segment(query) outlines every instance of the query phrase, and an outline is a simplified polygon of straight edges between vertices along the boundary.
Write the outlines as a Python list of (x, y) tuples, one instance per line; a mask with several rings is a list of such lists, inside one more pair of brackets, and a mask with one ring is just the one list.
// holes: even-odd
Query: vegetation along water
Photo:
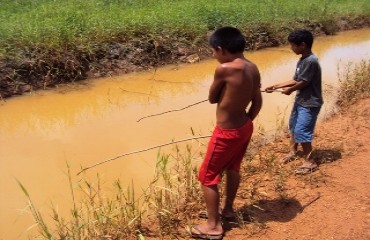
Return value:
[(151, 68), (164, 64), (178, 62), (193, 62), (209, 56), (209, 50), (207, 44), (207, 33), (221, 25), (232, 25), (241, 29), (246, 36), (249, 44), (246, 49), (257, 49), (279, 45), (286, 42), (286, 34), (294, 28), (305, 27), (317, 34), (334, 34), (336, 31), (362, 27), (370, 25), (370, 3), (366, 0), (315, 0), (302, 2), (278, 0), (223, 1), (219, 0), (210, 1), (204, 0), (126, 0), (122, 1), (112, 0), (66, 0), (62, 2), (46, 0), (26, 0), (20, 1), (2, 0), (0, 6), (0, 97), (4, 98), (28, 91), (51, 87), (61, 83)]

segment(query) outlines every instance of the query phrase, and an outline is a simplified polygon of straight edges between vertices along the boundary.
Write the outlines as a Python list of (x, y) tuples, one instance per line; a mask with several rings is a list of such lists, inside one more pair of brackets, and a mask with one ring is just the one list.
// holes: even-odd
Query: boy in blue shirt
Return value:
[(281, 160), (281, 163), (286, 163), (295, 159), (298, 146), (301, 143), (305, 157), (305, 161), (295, 172), (301, 174), (309, 173), (317, 169), (318, 165), (310, 156), (312, 152), (312, 144), (313, 134), (319, 112), (323, 103), (321, 75), (321, 68), (317, 57), (313, 54), (311, 50), (313, 42), (313, 36), (311, 32), (301, 29), (293, 32), (288, 36), (288, 40), (294, 53), (301, 56), (297, 64), (295, 73), (293, 79), (285, 82), (280, 83), (270, 86), (265, 89), (266, 92), (270, 93), (277, 89), (282, 88), (282, 93), (288, 95), (295, 91), (297, 91), (293, 108), (289, 121), (289, 128), (292, 136), (291, 139), (291, 150), (289, 154)]

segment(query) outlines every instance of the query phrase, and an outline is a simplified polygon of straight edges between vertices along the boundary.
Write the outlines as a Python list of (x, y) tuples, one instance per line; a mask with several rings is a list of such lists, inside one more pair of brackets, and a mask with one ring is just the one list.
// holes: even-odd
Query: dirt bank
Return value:
[[(50, 88), (58, 84), (112, 75), (121, 74), (149, 69), (172, 63), (193, 63), (210, 57), (210, 50), (207, 43), (207, 32), (202, 36), (198, 36), (195, 40), (193, 36), (151, 36), (139, 35), (135, 38), (128, 40), (116, 38), (116, 42), (107, 42), (91, 43), (88, 48), (84, 46), (68, 45), (61, 49), (48, 49), (42, 46), (27, 47), (18, 49), (16, 54), (0, 61), (0, 98), (5, 98), (33, 90)], [(247, 50), (278, 46), (285, 43), (287, 34), (294, 28), (306, 28), (311, 30), (315, 35), (334, 34), (339, 31), (366, 27), (370, 26), (370, 16), (356, 16), (354, 17), (343, 17), (338, 20), (325, 20), (318, 22), (307, 20), (302, 20), (277, 28), (269, 24), (262, 24), (246, 29), (242, 29), (248, 41)]]
[[(339, 114), (328, 120), (318, 124), (314, 145), (316, 158), (320, 165), (320, 169), (311, 174), (300, 176), (292, 173), (295, 166), (301, 163), (302, 159), (297, 160), (283, 166), (276, 165), (270, 160), (272, 156), (278, 158), (286, 154), (289, 139), (285, 138), (276, 142), (260, 148), (260, 158), (254, 160), (254, 165), (263, 168), (266, 172), (252, 173), (251, 167), (248, 174), (243, 177), (242, 186), (237, 198), (237, 202), (239, 214), (252, 219), (252, 222), (245, 222), (237, 224), (225, 224), (228, 230), (224, 239), (247, 240), (268, 240), (272, 239), (281, 240), (324, 240), (328, 239), (343, 240), (360, 240), (370, 239), (370, 187), (368, 183), (370, 175), (370, 168), (369, 159), (370, 149), (367, 144), (370, 140), (370, 98), (358, 102)], [(251, 196), (254, 201), (244, 200)]]

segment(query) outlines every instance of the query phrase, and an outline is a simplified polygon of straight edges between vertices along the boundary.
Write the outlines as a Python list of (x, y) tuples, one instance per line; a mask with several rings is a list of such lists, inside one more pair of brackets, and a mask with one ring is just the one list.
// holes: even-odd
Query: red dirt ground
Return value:
[[(321, 163), (318, 170), (308, 175), (300, 176), (291, 173), (295, 166), (301, 163), (302, 159), (294, 161), (283, 166), (275, 166), (265, 167), (264, 173), (255, 173), (243, 177), (243, 182), (237, 197), (236, 204), (238, 212), (252, 216), (252, 222), (243, 224), (226, 224), (225, 240), (330, 240), (370, 240), (370, 164), (369, 159), (370, 149), (367, 145), (370, 141), (370, 99), (366, 99), (359, 102), (331, 118), (317, 125), (314, 145), (316, 159)], [(261, 154), (274, 156), (279, 159), (287, 150), (289, 139), (284, 139), (275, 143), (260, 148)], [(258, 161), (259, 167), (263, 165), (262, 159)], [(260, 180), (262, 175), (263, 181), (256, 181), (256, 174)], [(285, 181), (279, 181), (279, 173)], [(252, 195), (255, 201), (251, 204), (250, 199)]]

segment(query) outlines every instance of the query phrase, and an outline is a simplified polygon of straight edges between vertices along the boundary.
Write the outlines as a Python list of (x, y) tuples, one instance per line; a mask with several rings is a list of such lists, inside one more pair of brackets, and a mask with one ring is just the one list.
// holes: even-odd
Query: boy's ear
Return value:
[(222, 51), (224, 49), (222, 47), (218, 46), (214, 49), (217, 51)]
[(226, 50), (220, 46), (218, 46), (216, 50), (222, 54), (224, 54)]

